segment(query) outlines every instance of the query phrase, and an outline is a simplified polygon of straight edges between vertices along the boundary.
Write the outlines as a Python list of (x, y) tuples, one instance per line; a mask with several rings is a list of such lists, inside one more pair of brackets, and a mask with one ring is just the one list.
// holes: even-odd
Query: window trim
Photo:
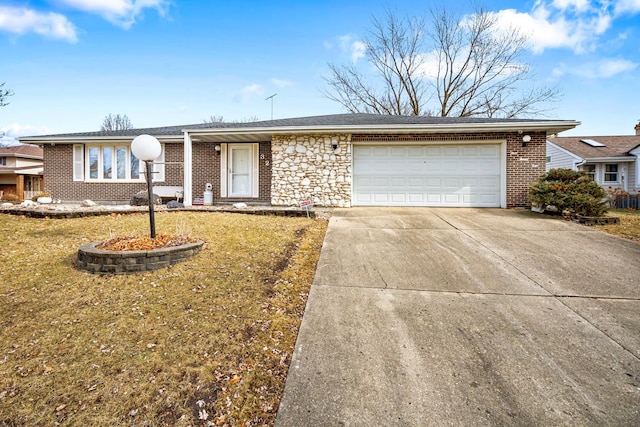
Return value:
[(592, 181), (597, 182), (597, 168), (596, 164), (584, 164), (586, 165), (582, 166), (582, 170), (585, 171), (586, 174)]
[[(603, 178), (603, 182), (606, 183), (619, 183), (620, 181), (620, 168), (619, 164), (615, 163), (608, 163), (604, 165)], [(607, 179), (608, 175), (615, 175), (615, 180), (609, 180)], [(615, 172), (609, 171), (607, 170), (611, 166), (615, 166)]]
[[(135, 157), (131, 151), (130, 144), (115, 143), (109, 144), (88, 144), (75, 144), (73, 149), (74, 181), (82, 181), (88, 183), (132, 183), (145, 182), (145, 162), (139, 161), (139, 178), (131, 178), (131, 158)], [(158, 159), (153, 162), (154, 170), (153, 182), (163, 182), (165, 179), (164, 159), (165, 155), (165, 144), (161, 144), (161, 153)], [(124, 162), (125, 166), (125, 178), (118, 178), (117, 167), (117, 154), (119, 148), (125, 148), (126, 150)], [(112, 173), (110, 178), (104, 178), (104, 155), (105, 149), (111, 149)], [(97, 178), (91, 178), (91, 156), (90, 154), (92, 149), (96, 149), (98, 156), (96, 167), (97, 167)]]

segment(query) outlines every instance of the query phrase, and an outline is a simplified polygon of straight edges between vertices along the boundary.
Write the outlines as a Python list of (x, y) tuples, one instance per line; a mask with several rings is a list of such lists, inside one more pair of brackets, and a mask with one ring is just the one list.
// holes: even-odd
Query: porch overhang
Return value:
[(217, 143), (226, 142), (231, 143), (269, 141), (275, 135), (326, 134), (409, 134), (418, 133), (425, 134), (458, 133), (499, 132), (545, 132), (549, 135), (572, 129), (579, 125), (580, 121), (562, 120), (483, 123), (471, 124), (467, 123), (427, 124), (411, 124), (399, 125), (395, 124), (373, 125), (332, 125), (265, 127), (211, 128), (191, 129), (187, 128), (183, 129), (183, 133), (188, 133), (193, 141)]

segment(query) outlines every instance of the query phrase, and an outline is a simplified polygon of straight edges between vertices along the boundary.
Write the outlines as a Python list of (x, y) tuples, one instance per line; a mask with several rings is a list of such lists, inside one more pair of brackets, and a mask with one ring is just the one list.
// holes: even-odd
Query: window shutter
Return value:
[(73, 181), (84, 181), (84, 144), (73, 144)]
[(161, 153), (159, 157), (154, 161), (153, 166), (153, 182), (165, 182), (165, 146), (163, 143), (161, 146)]
[(259, 197), (259, 162), (260, 164), (259, 157), (259, 144), (255, 143), (252, 148), (253, 153), (252, 157), (253, 169), (252, 197)]

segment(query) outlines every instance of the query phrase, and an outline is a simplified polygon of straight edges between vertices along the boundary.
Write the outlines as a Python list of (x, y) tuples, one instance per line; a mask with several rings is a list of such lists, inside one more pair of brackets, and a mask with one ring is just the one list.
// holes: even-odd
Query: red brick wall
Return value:
[(376, 135), (352, 134), (351, 142), (375, 141), (406, 142), (431, 141), (462, 141), (507, 140), (506, 155), (507, 191), (506, 197), (507, 208), (526, 207), (530, 206), (528, 199), (528, 193), (529, 185), (539, 177), (545, 171), (546, 153), (546, 132), (525, 132), (532, 137), (526, 148), (522, 146), (522, 135), (515, 132), (500, 132), (498, 133), (458, 133), (436, 134), (410, 134), (394, 135), (382, 134)]
[[(473, 133), (416, 135), (374, 135), (352, 134), (351, 142), (368, 141), (449, 141), (480, 140), (506, 140), (507, 195), (507, 208), (529, 207), (527, 194), (529, 186), (545, 169), (546, 149), (546, 136), (545, 132), (531, 133), (531, 140), (526, 147), (522, 147), (522, 134), (514, 133)], [(73, 182), (72, 144), (44, 145), (44, 179), (46, 183), (46, 190), (52, 193), (54, 198), (66, 201), (77, 201), (88, 199), (99, 201), (128, 202), (133, 194), (146, 188), (146, 183), (105, 183)], [(248, 202), (271, 203), (271, 142), (259, 142), (259, 197), (243, 199), (220, 198), (220, 155), (216, 154), (213, 143), (193, 143), (193, 197), (202, 197), (206, 182), (213, 184), (214, 203)], [(167, 143), (165, 149), (165, 181), (157, 184), (163, 185), (180, 186), (183, 181), (183, 145), (179, 143)]]
[(213, 186), (214, 200), (219, 200), (220, 196), (220, 155), (216, 154), (213, 143), (192, 142), (192, 166), (193, 173), (192, 177), (193, 193), (193, 197), (203, 197), (203, 195), (206, 183), (211, 183)]
[[(100, 202), (111, 202), (128, 203), (133, 195), (142, 190), (147, 190), (145, 181), (132, 183), (121, 183), (87, 182), (73, 181), (73, 144), (57, 144), (53, 145), (44, 145), (44, 180), (46, 184), (45, 189), (52, 194), (54, 198), (67, 202), (78, 201), (89, 199)], [(181, 164), (165, 164), (165, 181), (156, 183), (153, 185), (162, 185), (181, 186), (183, 180)], [(178, 143), (165, 144), (165, 162), (182, 162), (183, 156), (183, 145)]]
[(524, 207), (531, 207), (528, 198), (529, 185), (536, 180), (539, 176), (545, 172), (546, 160), (546, 132), (540, 132), (536, 133), (528, 132), (524, 134), (531, 135), (531, 140), (526, 147), (522, 147), (522, 135), (515, 133), (508, 135), (507, 140), (506, 166), (507, 168), (507, 208)]
[(259, 196), (256, 198), (232, 198), (228, 197), (222, 198), (220, 188), (221, 184), (220, 175), (220, 169), (221, 155), (216, 153), (214, 148), (216, 144), (212, 143), (197, 142), (193, 142), (192, 148), (193, 156), (193, 197), (203, 197), (206, 183), (211, 183), (213, 187), (213, 197), (214, 203), (232, 203), (237, 202), (270, 203), (271, 197), (271, 141), (259, 142), (259, 172), (258, 183), (259, 187), (258, 192)]

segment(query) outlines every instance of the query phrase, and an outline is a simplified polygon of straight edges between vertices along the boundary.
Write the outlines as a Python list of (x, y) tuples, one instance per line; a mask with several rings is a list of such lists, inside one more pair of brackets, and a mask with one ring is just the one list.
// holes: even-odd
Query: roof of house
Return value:
[(15, 145), (13, 146), (0, 147), (0, 156), (5, 157), (17, 157), (43, 159), (43, 148), (33, 145)]
[(513, 129), (521, 127), (525, 130), (543, 130), (553, 133), (574, 128), (579, 122), (566, 120), (518, 119), (414, 116), (399, 116), (372, 114), (358, 114), (348, 113), (248, 122), (233, 122), (205, 123), (148, 128), (141, 128), (113, 131), (100, 131), (21, 137), (20, 142), (42, 143), (49, 141), (70, 141), (84, 138), (99, 139), (113, 139), (134, 137), (141, 134), (148, 134), (158, 137), (171, 137), (182, 138), (185, 131), (209, 136), (206, 140), (211, 141), (232, 136), (238, 140), (255, 140), (275, 133), (327, 131), (337, 130), (348, 132), (373, 132), (394, 131), (401, 129), (405, 131), (435, 131), (452, 132)]
[[(631, 156), (629, 152), (640, 146), (640, 135), (629, 135), (627, 136), (605, 136), (559, 137), (549, 138), (549, 141), (566, 150), (586, 160), (593, 159), (623, 157)], [(598, 146), (599, 143), (604, 146)]]

